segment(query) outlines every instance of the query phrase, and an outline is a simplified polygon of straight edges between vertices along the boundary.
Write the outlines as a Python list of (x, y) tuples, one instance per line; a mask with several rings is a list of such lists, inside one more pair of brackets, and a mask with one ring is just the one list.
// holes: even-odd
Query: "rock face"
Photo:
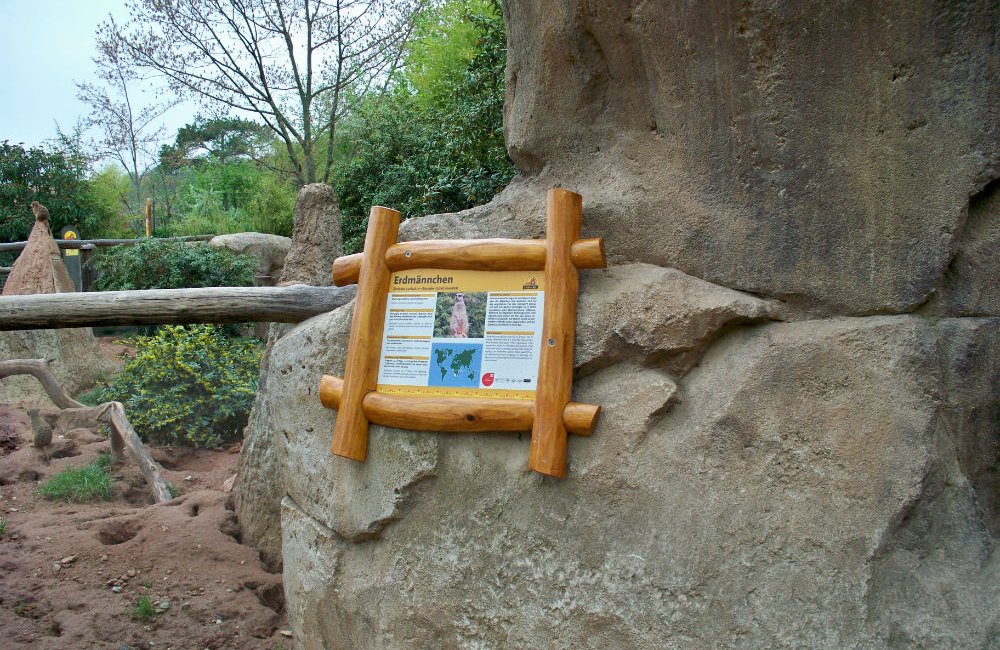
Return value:
[(509, 39), (506, 138), (521, 175), (487, 207), (406, 222), (400, 239), (543, 235), (545, 189), (556, 184), (584, 194), (584, 236), (605, 236), (613, 268), (582, 272), (574, 399), (605, 406), (594, 437), (570, 440), (570, 476), (561, 481), (527, 472), (528, 435), (416, 433), (373, 427), (364, 465), (328, 455), (335, 414), (319, 406), (318, 376), (341, 373), (351, 306), (309, 320), (275, 342), (262, 396), (282, 477), (281, 533), (289, 618), (300, 648), (619, 648), (810, 647), (916, 648), (1000, 647), (1000, 593), (998, 435), (1000, 404), (1000, 314), (996, 294), (1000, 104), (1000, 6), (981, 0), (958, 4), (786, 2), (613, 3), (555, 0), (541, 3), (505, 2)]
[[(280, 397), (267, 388), (268, 368), (274, 344), (292, 327), (288, 324), (272, 323), (267, 331), (267, 343), (262, 360), (258, 395), (244, 433), (244, 447), (234, 492), (244, 538), (259, 548), (267, 562), (277, 565), (281, 559), (280, 502), (285, 493), (288, 473), (285, 466), (277, 461), (275, 449), (277, 431), (271, 425), (271, 402)], [(328, 286), (332, 284), (331, 266), (333, 261), (342, 251), (340, 215), (335, 194), (328, 185), (312, 184), (302, 188), (297, 198), (294, 215), (294, 232), (278, 283), (282, 285), (299, 283), (315, 286)]]

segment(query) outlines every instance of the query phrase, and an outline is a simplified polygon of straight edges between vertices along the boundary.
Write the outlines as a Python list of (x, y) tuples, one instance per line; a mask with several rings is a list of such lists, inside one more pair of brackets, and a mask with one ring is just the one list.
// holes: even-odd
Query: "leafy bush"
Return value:
[(152, 336), (135, 338), (136, 354), (124, 367), (103, 395), (103, 401), (117, 400), (123, 403), (132, 424), (143, 439), (158, 444), (189, 444), (211, 447), (239, 438), (244, 427), (256, 392), (261, 351), (259, 344), (252, 340), (227, 338), (213, 325), (163, 326)]
[(100, 275), (95, 287), (101, 291), (224, 286), (252, 286), (256, 267), (255, 260), (248, 256), (238, 255), (226, 249), (216, 249), (206, 245), (154, 239), (149, 239), (130, 246), (117, 246), (96, 256), (94, 263)]
[(38, 488), (39, 495), (48, 500), (72, 502), (84, 502), (98, 500), (110, 500), (112, 495), (111, 485), (112, 481), (109, 471), (111, 463), (111, 458), (109, 454), (102, 454), (94, 463), (81, 467), (69, 468), (52, 476), (49, 480)]

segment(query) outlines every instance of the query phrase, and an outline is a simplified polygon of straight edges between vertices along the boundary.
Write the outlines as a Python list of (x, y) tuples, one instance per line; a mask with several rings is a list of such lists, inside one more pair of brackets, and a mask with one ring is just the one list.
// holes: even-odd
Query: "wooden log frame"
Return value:
[[(369, 423), (421, 431), (532, 431), (529, 468), (545, 475), (566, 477), (567, 434), (591, 436), (601, 406), (570, 402), (572, 380), (579, 270), (607, 267), (602, 238), (579, 239), (582, 222), (582, 196), (558, 187), (549, 191), (547, 199), (547, 238), (543, 240), (486, 239), (482, 240), (437, 240), (397, 243), (399, 212), (380, 207), (372, 207), (363, 253), (338, 258), (331, 269), (335, 285), (359, 284), (348, 345), (344, 380), (324, 374), (320, 382), (320, 399), (324, 406), (338, 411), (331, 449), (335, 455), (365, 461)], [(534, 402), (526, 400), (457, 397), (412, 397), (376, 393), (379, 359), (391, 272), (418, 268), (484, 271), (544, 270), (544, 313), (538, 378)]]
[(121, 461), (126, 453), (137, 465), (150, 488), (157, 503), (164, 503), (172, 499), (168, 485), (163, 478), (158, 465), (151, 457), (127, 417), (123, 405), (119, 402), (107, 402), (94, 407), (89, 407), (73, 399), (63, 388), (52, 374), (45, 359), (20, 359), (0, 361), (0, 379), (16, 375), (31, 375), (39, 381), (52, 401), (62, 410), (59, 417), (60, 421), (94, 421), (107, 424), (111, 432), (111, 450), (114, 461)]
[(6, 296), (0, 297), (0, 330), (49, 329), (114, 325), (265, 322), (300, 322), (316, 315), (330, 311), (350, 301), (354, 294), (352, 288), (320, 287), (292, 285), (280, 287), (222, 287), (96, 292), (82, 292)]

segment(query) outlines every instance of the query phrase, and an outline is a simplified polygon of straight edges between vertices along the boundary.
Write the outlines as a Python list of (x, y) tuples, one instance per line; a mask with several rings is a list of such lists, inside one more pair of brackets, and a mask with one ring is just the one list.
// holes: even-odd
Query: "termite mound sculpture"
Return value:
[[(50, 361), (50, 369), (60, 384), (72, 393), (93, 385), (100, 376), (114, 369), (101, 352), (90, 328), (73, 329), (0, 331), (0, 361), (27, 358), (44, 358)], [(2, 296), (74, 292), (73, 284), (52, 236), (48, 221), (49, 213), (45, 206), (35, 201), (30, 205), (36, 220), (24, 249), (15, 261), (3, 287)], [(0, 383), (0, 403), (49, 404), (49, 398), (37, 381), (27, 377), (11, 377)]]
[(368, 446), (380, 453), (363, 464), (328, 453), (335, 415), (318, 402), (316, 377), (343, 374), (351, 306), (302, 322), (275, 342), (261, 399), (279, 473), (281, 543), (289, 621), (303, 648), (502, 647), (989, 647), (998, 643), (1000, 566), (997, 562), (1000, 299), (996, 248), (1000, 241), (1000, 116), (997, 112), (999, 6), (982, 0), (959, 4), (877, 3), (600, 3), (560, 0), (554, 3), (506, 2), (509, 47), (504, 135), (521, 175), (491, 204), (462, 213), (409, 220), (401, 225), (399, 240), (541, 237), (546, 189), (566, 186), (584, 196), (584, 237), (605, 237), (610, 267), (581, 276), (572, 401), (603, 405), (594, 435), (571, 440), (566, 479), (544, 477), (524, 467), (525, 438), (487, 433), (450, 435), (371, 427)]

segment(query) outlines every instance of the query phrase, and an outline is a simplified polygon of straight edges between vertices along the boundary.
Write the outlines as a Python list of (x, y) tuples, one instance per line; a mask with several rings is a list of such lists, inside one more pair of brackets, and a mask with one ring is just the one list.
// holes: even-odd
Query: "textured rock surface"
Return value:
[(257, 261), (257, 267), (256, 272), (259, 284), (268, 285), (273, 285), (280, 276), (292, 243), (291, 239), (277, 235), (253, 232), (245, 232), (217, 236), (208, 241), (209, 245), (218, 248), (226, 248), (240, 254), (252, 255)]
[[(275, 431), (269, 425), (271, 403), (275, 396), (267, 389), (268, 367), (274, 343), (292, 327), (287, 324), (272, 323), (268, 329), (266, 346), (262, 361), (258, 395), (244, 433), (244, 447), (234, 491), (237, 510), (245, 539), (259, 548), (269, 562), (277, 564), (281, 558), (280, 503), (286, 492), (287, 470), (275, 455)], [(310, 184), (300, 190), (295, 206), (293, 239), (287, 252), (278, 285), (302, 283), (314, 286), (332, 285), (331, 263), (342, 251), (340, 217), (333, 189), (323, 184)]]
[(328, 286), (332, 284), (331, 266), (334, 260), (342, 251), (341, 219), (336, 194), (328, 185), (318, 183), (307, 185), (300, 190), (294, 210), (294, 228), (292, 242), (285, 261), (279, 284), (305, 283), (315, 286)]
[(604, 234), (613, 262), (638, 261), (672, 267), (725, 286), (788, 300), (816, 312), (860, 314), (907, 311), (924, 302), (939, 283), (963, 232), (970, 198), (1000, 174), (999, 110), (1000, 67), (995, 36), (1000, 29), (1000, 12), (987, 0), (959, 4), (786, 2), (610, 3), (563, 0), (548, 2), (507, 2), (509, 55), (505, 129), (511, 156), (524, 175), (489, 207), (412, 226), (410, 232), (446, 232), (461, 220), (474, 232), (520, 237), (541, 233), (544, 212), (537, 209), (548, 187), (560, 185), (584, 194), (585, 234)]
[(674, 269), (666, 269), (644, 264), (632, 264), (584, 275), (585, 287), (578, 305), (577, 344), (575, 351), (575, 365), (586, 372), (595, 364), (608, 364), (628, 359), (662, 363), (672, 371), (683, 373), (695, 363), (704, 349), (723, 328), (770, 319), (777, 319), (782, 309), (776, 301), (768, 302), (694, 278)]
[[(525, 472), (526, 437), (421, 434), (438, 455), (413, 453), (418, 439), (375, 433), (366, 465), (325, 458), (330, 418), (323, 419), (307, 391), (291, 395), (277, 418), (294, 472), (284, 510), (286, 593), (298, 640), (305, 648), (464, 647), (593, 647), (982, 647), (993, 635), (1000, 571), (981, 498), (996, 482), (969, 480), (958, 460), (979, 444), (997, 452), (994, 423), (969, 420), (969, 413), (998, 404), (993, 368), (967, 368), (967, 358), (998, 337), (998, 320), (946, 321), (936, 327), (916, 316), (814, 321), (741, 328), (720, 339), (685, 379), (681, 402), (666, 414), (677, 388), (661, 370), (618, 364), (578, 382), (574, 398), (605, 404), (600, 426), (592, 438), (571, 441), (571, 476), (561, 482)], [(305, 338), (340, 328), (339, 316), (318, 318), (301, 328)], [(272, 369), (288, 379), (310, 368), (302, 354)], [(376, 539), (356, 533), (367, 524), (382, 527)], [(978, 388), (964, 392), (951, 381), (976, 379)], [(300, 350), (288, 336), (278, 345)]]
[(582, 273), (574, 398), (605, 406), (594, 437), (570, 440), (570, 476), (560, 482), (527, 472), (528, 435), (420, 434), (374, 428), (365, 465), (326, 455), (335, 414), (318, 405), (317, 377), (341, 371), (349, 308), (302, 323), (275, 345), (266, 398), (287, 493), (281, 509), (288, 612), (301, 648), (1000, 647), (998, 422), (1000, 410), (1000, 323), (996, 291), (1000, 133), (1000, 7), (984, 0), (958, 4), (779, 2), (620, 3), (553, 0), (505, 3), (509, 32), (507, 140), (521, 174), (490, 206), (405, 222), (400, 239), (543, 236), (545, 190), (557, 184), (584, 194), (584, 236), (605, 236), (613, 268)]

